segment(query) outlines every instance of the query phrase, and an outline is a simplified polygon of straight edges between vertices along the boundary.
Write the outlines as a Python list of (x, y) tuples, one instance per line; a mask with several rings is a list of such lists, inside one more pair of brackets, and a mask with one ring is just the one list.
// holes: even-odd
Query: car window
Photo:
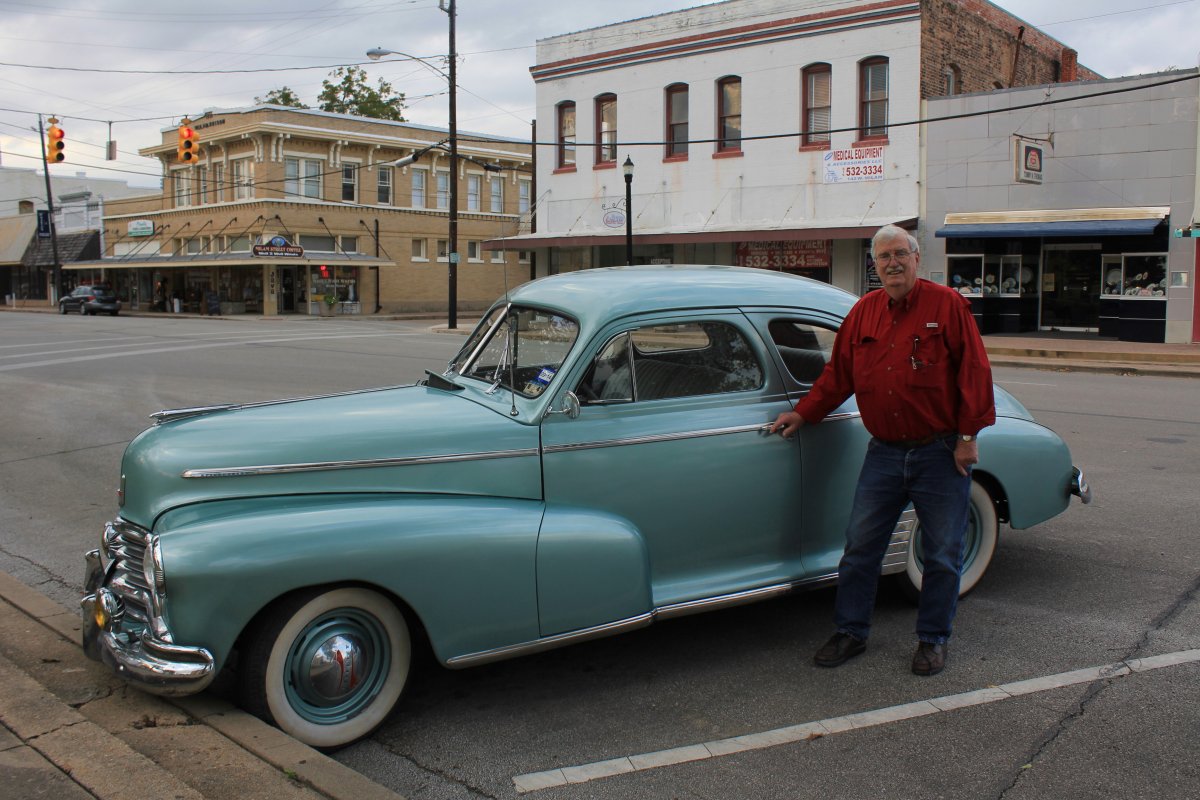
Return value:
[(557, 373), (574, 343), (578, 333), (578, 324), (570, 318), (546, 311), (513, 306), (485, 338), (478, 352), (462, 370), (463, 376), (508, 386), (528, 397), (536, 397), (543, 393)]
[(773, 320), (768, 327), (772, 338), (788, 371), (797, 382), (808, 384), (815, 382), (832, 356), (835, 331), (812, 323), (790, 320)]
[(726, 322), (705, 322), (647, 326), (623, 333), (610, 340), (596, 356), (576, 391), (582, 403), (596, 405), (723, 393), (756, 389), (762, 387), (764, 373), (755, 353), (741, 332)]

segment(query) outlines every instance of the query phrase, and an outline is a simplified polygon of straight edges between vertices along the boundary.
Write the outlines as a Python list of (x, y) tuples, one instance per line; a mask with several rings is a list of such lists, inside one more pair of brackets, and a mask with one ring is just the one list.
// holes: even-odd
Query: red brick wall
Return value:
[[(1016, 71), (1011, 85), (1018, 86), (1045, 84), (1074, 79), (1079, 80), (1097, 79), (1103, 76), (1077, 64), (1075, 52), (1067, 46), (986, 0), (922, 0), (922, 44), (921, 93), (923, 97), (944, 96), (944, 73), (949, 64), (957, 65), (961, 76), (960, 93), (991, 91), (997, 82), (1005, 88), (1009, 87), (1015, 48), (1019, 48)], [(1018, 46), (1018, 34), (1023, 25), (1025, 29)]]

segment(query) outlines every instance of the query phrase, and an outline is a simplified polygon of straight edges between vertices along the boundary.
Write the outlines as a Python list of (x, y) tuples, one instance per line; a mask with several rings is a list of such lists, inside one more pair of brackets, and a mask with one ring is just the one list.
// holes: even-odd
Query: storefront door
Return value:
[(296, 304), (297, 271), (295, 267), (278, 267), (280, 281), (279, 286), (278, 307), (280, 313), (295, 313), (297, 309)]
[(1096, 245), (1046, 245), (1043, 250), (1043, 265), (1041, 281), (1041, 329), (1097, 330), (1099, 325), (1099, 301), (1103, 280), (1100, 246)]

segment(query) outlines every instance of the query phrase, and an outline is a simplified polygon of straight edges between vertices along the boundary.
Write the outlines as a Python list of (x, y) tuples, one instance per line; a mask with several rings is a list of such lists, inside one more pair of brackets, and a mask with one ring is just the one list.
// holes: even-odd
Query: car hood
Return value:
[(1004, 417), (1020, 419), (1032, 422), (1037, 422), (1032, 415), (1014, 396), (1004, 389), (993, 384), (995, 409), (997, 417)]
[(167, 421), (146, 430), (131, 442), (122, 459), (123, 518), (149, 528), (163, 512), (192, 503), (221, 499), (326, 493), (407, 492), (541, 498), (539, 428), (517, 422), (462, 395), (420, 385), (224, 409)]

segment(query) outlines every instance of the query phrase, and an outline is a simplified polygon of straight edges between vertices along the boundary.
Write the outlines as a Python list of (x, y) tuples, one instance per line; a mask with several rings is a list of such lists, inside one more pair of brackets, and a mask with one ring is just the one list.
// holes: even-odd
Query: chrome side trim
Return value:
[(527, 448), (518, 450), (427, 456), (359, 460), (235, 466), (184, 470), (182, 478), (205, 478), (273, 475), (302, 472), (408, 466), (430, 464), (451, 463), (538, 456), (540, 451), (536, 448)]
[(161, 410), (148, 415), (156, 425), (191, 417), (203, 415), (220, 411), (254, 408), (311, 400), (321, 399), (410, 387), (417, 384), (405, 384), (401, 385), (359, 389), (316, 395), (239, 404), (228, 404)]
[(548, 446), (542, 450), (546, 454), (620, 446), (676, 441), (731, 434), (762, 431), (763, 423), (758, 424), (703, 430), (651, 435), (618, 439)]
[(551, 649), (569, 644), (578, 643), (648, 626), (653, 622), (653, 613), (647, 613), (589, 628), (556, 635), (528, 642), (450, 658), (444, 663), (451, 668), (460, 668), (479, 665)]

